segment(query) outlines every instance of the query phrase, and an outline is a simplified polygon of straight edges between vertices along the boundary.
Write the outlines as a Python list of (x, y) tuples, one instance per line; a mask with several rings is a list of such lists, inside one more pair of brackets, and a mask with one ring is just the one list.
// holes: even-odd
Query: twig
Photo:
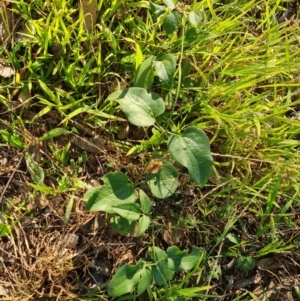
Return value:
[(19, 167), (23, 159), (24, 155), (23, 153), (20, 158), (16, 167), (14, 168), (12, 173), (9, 178), (8, 181), (3, 189), (3, 190), (0, 197), (0, 205), (3, 201), (3, 198), (5, 193), (9, 186), (15, 174), (15, 173)]

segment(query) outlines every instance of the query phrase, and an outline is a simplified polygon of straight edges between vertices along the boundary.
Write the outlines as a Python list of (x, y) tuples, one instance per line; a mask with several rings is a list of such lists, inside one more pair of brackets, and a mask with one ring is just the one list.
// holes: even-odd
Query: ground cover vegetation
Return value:
[(209, 0), (198, 1), (52, 0), (6, 0), (1, 3), (0, 28), (0, 79), (0, 295), (3, 300), (300, 300), (299, 182), (300, 78), (298, 1), (262, 0), (217, 1)]

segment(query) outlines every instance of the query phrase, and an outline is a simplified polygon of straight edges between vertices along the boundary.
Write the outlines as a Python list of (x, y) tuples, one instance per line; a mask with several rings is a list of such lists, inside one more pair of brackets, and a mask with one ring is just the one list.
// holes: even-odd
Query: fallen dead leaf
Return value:
[(75, 249), (79, 239), (79, 236), (76, 234), (70, 233), (66, 235), (63, 241), (63, 246), (68, 249)]
[[(8, 64), (7, 64), (2, 61), (2, 63), (0, 60), (0, 76), (5, 77), (3, 78), (8, 78), (12, 77), (15, 73), (14, 69)], [(1, 32), (1, 27), (0, 30)], [(1, 40), (1, 36), (0, 38)]]
[(283, 264), (279, 262), (276, 258), (261, 258), (257, 263), (257, 267), (261, 270), (265, 270), (269, 271), (274, 270), (278, 268), (283, 267)]
[(8, 295), (5, 289), (1, 284), (0, 286), (0, 296), (8, 296)]

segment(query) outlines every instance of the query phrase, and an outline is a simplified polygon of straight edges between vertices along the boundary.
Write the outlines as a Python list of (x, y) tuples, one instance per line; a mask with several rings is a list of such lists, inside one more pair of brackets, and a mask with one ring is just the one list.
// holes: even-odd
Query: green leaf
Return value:
[(202, 20), (203, 19), (201, 13), (198, 11), (193, 11), (189, 13), (189, 21), (191, 25), (198, 25)]
[(140, 271), (140, 278), (137, 290), (137, 294), (138, 296), (142, 294), (150, 285), (153, 279), (152, 275), (149, 269), (145, 268)]
[(167, 255), (164, 251), (159, 248), (154, 246), (155, 247), (150, 247), (148, 250), (148, 254), (154, 264), (152, 266), (151, 264), (152, 274), (157, 284), (161, 286), (172, 279), (174, 275), (174, 271), (169, 268)]
[(161, 61), (156, 61), (155, 64), (155, 70), (157, 74), (162, 81), (170, 86), (172, 86), (173, 82), (173, 78), (176, 68), (176, 62), (175, 57), (171, 54), (167, 54), (163, 56)]
[(8, 131), (4, 130), (0, 130), (0, 135), (4, 141), (8, 143), (10, 145), (18, 149), (24, 149), (25, 147), (25, 146), (20, 136), (14, 134), (10, 134)]
[(152, 12), (155, 19), (159, 18), (158, 17), (166, 12), (166, 7), (164, 6), (158, 5), (152, 2), (150, 2), (150, 6), (151, 12)]
[(142, 215), (139, 220), (138, 223), (138, 227), (137, 231), (136, 236), (137, 237), (143, 234), (148, 228), (150, 224), (150, 218), (148, 216), (144, 215)]
[(189, 254), (185, 251), (181, 251), (177, 246), (172, 246), (167, 249), (167, 253), (169, 261), (169, 268), (174, 269), (174, 271), (187, 271), (192, 269), (195, 265), (199, 259), (201, 254), (199, 248), (194, 246), (192, 250), (191, 254)]
[(138, 68), (135, 73), (133, 84), (134, 87), (139, 87), (147, 89), (147, 90), (152, 86), (154, 78), (153, 65), (154, 62), (156, 58), (155, 56), (150, 56), (150, 57), (143, 61)]
[(192, 69), (192, 67), (191, 60), (188, 58), (187, 58), (183, 60), (182, 69), (182, 78), (183, 78), (187, 77), (190, 73)]
[(209, 140), (204, 131), (201, 130), (196, 127), (188, 127), (181, 136), (177, 135), (173, 135), (169, 138), (168, 145), (168, 149), (175, 160), (187, 168), (191, 179), (202, 186), (206, 184), (210, 175), (211, 171), (211, 167), (213, 163), (213, 159), (211, 155), (210, 149)]
[(175, 5), (173, 1), (171, 0), (163, 0), (164, 4), (171, 10), (175, 9)]
[(70, 133), (69, 131), (64, 128), (56, 128), (52, 130), (51, 130), (43, 135), (43, 136), (38, 139), (41, 141), (42, 141), (57, 137), (61, 135), (66, 135)]
[(120, 216), (112, 216), (110, 220), (111, 227), (117, 231), (122, 235), (125, 236), (128, 234), (132, 233), (135, 227), (135, 222), (127, 219)]
[(59, 100), (56, 96), (51, 90), (52, 89), (49, 89), (45, 83), (38, 79), (38, 82), (43, 91), (48, 95), (50, 99), (54, 101), (56, 105), (60, 105), (61, 104)]
[(228, 241), (235, 245), (239, 243), (240, 242), (238, 237), (236, 233), (235, 233), (229, 232), (231, 233), (228, 233), (225, 237)]
[(150, 212), (152, 207), (152, 205), (151, 201), (144, 191), (140, 189), (139, 192), (141, 208), (142, 212), (145, 213), (145, 214)]
[(164, 29), (166, 32), (168, 36), (173, 34), (173, 33), (176, 29), (179, 23), (180, 16), (179, 15), (176, 11), (172, 12), (173, 13), (168, 14), (164, 20)]
[(0, 237), (6, 236), (11, 234), (11, 228), (10, 226), (0, 222)]
[(111, 206), (111, 210), (118, 214), (122, 217), (130, 221), (135, 221), (139, 219), (140, 215), (140, 208), (138, 204), (134, 202), (130, 203), (120, 204), (116, 206)]
[(196, 29), (197, 28), (191, 27), (193, 28), (189, 28), (186, 32), (185, 36), (184, 43), (185, 44), (187, 45), (192, 43), (197, 39), (198, 33)]
[(108, 286), (108, 294), (113, 297), (117, 297), (132, 292), (138, 285), (138, 292), (137, 290), (138, 295), (142, 294), (147, 288), (151, 283), (153, 278), (147, 266), (145, 261), (141, 260), (135, 265), (125, 265), (120, 268), (113, 277), (110, 282)]
[(146, 89), (137, 87), (133, 87), (122, 90), (117, 91), (111, 94), (107, 99), (117, 101), (121, 105), (121, 109), (129, 120), (129, 122), (137, 126), (152, 126), (155, 122), (155, 118), (163, 113), (165, 109), (164, 101), (156, 94), (152, 92), (148, 93)]
[(237, 268), (245, 271), (249, 271), (253, 269), (255, 266), (255, 262), (253, 257), (251, 256), (243, 257), (245, 256), (241, 256), (237, 258), (236, 262), (236, 266)]
[(166, 198), (174, 194), (178, 186), (178, 173), (174, 166), (172, 165), (168, 162), (164, 160), (163, 159), (163, 164), (159, 172), (155, 173), (156, 174), (148, 173), (146, 176), (146, 182), (147, 182), (152, 193), (155, 197), (162, 199)]
[(42, 184), (44, 181), (44, 174), (43, 170), (37, 162), (27, 153), (25, 155), (25, 159), (28, 170), (34, 183), (38, 185)]
[(134, 202), (136, 194), (134, 189), (132, 185), (128, 183), (127, 177), (123, 173), (118, 172), (114, 173), (109, 173), (102, 177), (104, 184), (103, 186), (96, 187), (91, 189), (87, 191), (83, 198), (87, 203), (84, 210), (93, 211), (104, 211), (108, 213), (114, 213), (114, 211), (111, 207), (126, 203), (130, 203)]
[(139, 272), (141, 269), (140, 265), (125, 265), (120, 268), (117, 271), (110, 282), (108, 288), (108, 294), (113, 297), (124, 295), (124, 294), (132, 292), (139, 281)]

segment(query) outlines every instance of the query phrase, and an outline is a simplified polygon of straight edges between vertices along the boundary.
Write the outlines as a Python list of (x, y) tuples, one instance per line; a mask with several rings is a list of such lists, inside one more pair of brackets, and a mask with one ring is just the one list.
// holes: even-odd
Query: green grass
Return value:
[[(115, 236), (104, 235), (97, 241), (108, 246), (107, 260), (116, 273), (117, 258), (131, 248), (138, 259), (143, 257), (148, 246), (154, 245), (166, 250), (170, 241), (162, 239), (168, 231), (173, 235), (173, 242), (183, 250), (195, 244), (205, 251), (194, 269), (187, 273), (180, 273), (163, 287), (151, 286), (147, 293), (150, 300), (218, 300), (225, 292), (227, 300), (248, 300), (252, 297), (263, 298), (254, 291), (260, 285), (252, 283), (239, 295), (234, 288), (224, 291), (232, 276), (235, 281), (252, 277), (257, 273), (259, 260), (267, 258), (283, 262), (284, 267), (264, 272), (262, 286), (266, 289), (269, 277), (284, 279), (289, 276), (299, 277), (299, 268), (292, 269), (292, 262), (299, 260), (298, 220), (300, 211), (299, 186), (300, 173), (299, 130), (300, 60), (298, 20), (277, 23), (276, 14), (284, 9), (284, 1), (271, 0), (259, 1), (224, 1), (223, 5), (212, 4), (216, 1), (177, 1), (176, 8), (181, 15), (180, 23), (172, 35), (167, 36), (163, 24), (168, 12), (156, 19), (148, 1), (97, 1), (97, 21), (86, 31), (83, 12), (78, 1), (26, 1), (14, 0), (7, 8), (16, 14), (11, 31), (13, 36), (0, 46), (0, 58), (15, 68), (15, 77), (1, 78), (0, 95), (0, 130), (1, 156), (11, 160), (11, 167), (24, 176), (17, 179), (4, 169), (1, 181), (6, 190), (1, 199), (2, 212), (12, 230), (9, 240), (20, 239), (32, 246), (30, 230), (21, 231), (17, 222), (27, 218), (37, 222), (40, 236), (55, 237), (55, 226), (61, 233), (76, 232), (93, 215), (82, 211), (83, 205), (82, 196), (91, 178), (97, 181), (108, 172), (123, 171), (134, 182), (143, 181), (142, 172), (152, 156), (163, 156), (170, 161), (166, 145), (169, 133), (179, 133), (189, 126), (195, 126), (205, 131), (209, 138), (214, 159), (213, 174), (205, 187), (201, 188), (190, 180), (185, 169), (180, 169), (180, 184), (176, 195), (166, 200), (154, 199), (156, 205), (151, 213), (151, 229), (133, 246), (124, 249), (120, 243), (118, 252), (109, 246), (118, 242)], [(48, 269), (37, 263), (33, 272), (34, 263), (22, 258), (22, 244), (15, 246), (14, 256), (19, 260), (15, 270), (0, 280), (12, 282), (6, 288), (13, 300), (22, 300), (39, 297), (54, 298), (61, 294), (74, 300), (92, 300), (108, 298), (105, 284), (92, 292), (84, 281), (91, 278), (85, 268), (88, 263), (83, 251), (67, 260), (66, 264), (57, 263), (55, 248), (47, 244), (39, 246), (40, 250), (35, 252), (33, 262), (47, 262)], [(137, 60), (137, 44), (144, 59), (152, 55), (160, 58), (166, 54), (173, 54), (177, 63), (173, 86), (168, 86), (155, 77), (152, 89), (164, 99), (167, 109), (154, 125), (160, 134), (150, 129), (131, 126), (126, 139), (119, 139), (117, 133), (124, 125), (126, 119), (117, 104), (106, 97), (119, 86), (132, 86)], [(96, 155), (74, 146), (72, 137), (80, 136), (91, 138), (87, 131), (93, 131), (109, 142)], [(39, 154), (34, 172), (37, 177), (45, 176), (44, 184), (35, 184), (23, 158), (18, 169), (13, 159), (28, 151), (33, 156)], [(41, 194), (47, 197), (47, 205), (39, 209), (50, 208), (50, 217), (46, 222), (33, 200), (39, 199)], [(187, 19), (190, 11), (199, 11), (203, 19), (197, 26), (192, 26)], [(68, 203), (73, 205), (67, 224), (63, 225)], [(193, 299), (191, 287), (206, 288)], [(234, 268), (225, 268), (234, 257), (237, 263)], [(176, 240), (176, 232), (178, 227), (184, 234)], [(126, 244), (132, 243), (132, 238), (119, 238)], [(87, 251), (96, 253), (95, 246), (91, 244)], [(295, 299), (298, 293), (291, 285), (290, 289)], [(138, 300), (138, 296), (130, 295), (127, 300)], [(3, 250), (7, 238), (3, 238), (0, 246)], [(82, 239), (89, 241), (89, 236), (81, 233)], [(21, 187), (32, 187), (29, 192)], [(164, 5), (163, 1), (155, 1), (159, 5)], [(1, 17), (6, 20), (4, 10)], [(34, 146), (43, 151), (34, 150)]]

